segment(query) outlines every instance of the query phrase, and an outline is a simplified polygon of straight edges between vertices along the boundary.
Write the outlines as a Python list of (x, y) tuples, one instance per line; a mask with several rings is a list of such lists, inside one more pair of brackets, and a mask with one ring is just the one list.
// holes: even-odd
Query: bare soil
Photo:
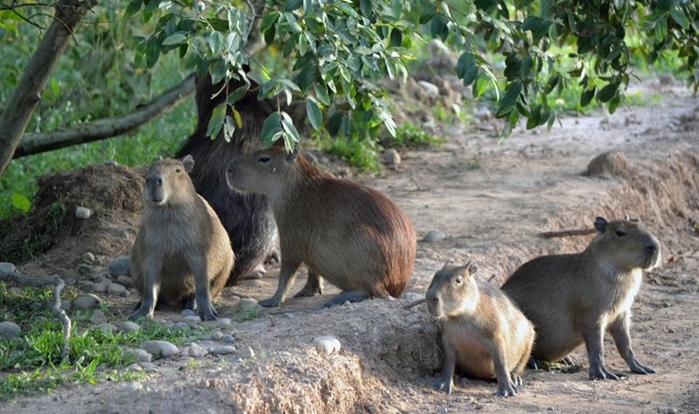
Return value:
[[(605, 356), (610, 370), (627, 375), (621, 381), (589, 381), (584, 349), (572, 355), (582, 367), (578, 372), (526, 370), (524, 386), (515, 398), (495, 398), (495, 383), (461, 377), (451, 396), (430, 387), (440, 371), (441, 357), (437, 343), (438, 327), (422, 305), (406, 310), (407, 299), (373, 300), (319, 310), (333, 288), (321, 297), (290, 299), (282, 308), (265, 310), (263, 317), (232, 325), (238, 351), (253, 349), (254, 358), (208, 356), (189, 365), (187, 355), (156, 361), (158, 372), (137, 383), (108, 383), (63, 387), (48, 394), (18, 399), (0, 406), (0, 413), (127, 413), (332, 412), (410, 413), (483, 411), (492, 412), (699, 412), (699, 294), (699, 145), (699, 100), (680, 89), (650, 86), (650, 92), (663, 95), (663, 104), (649, 107), (619, 109), (616, 114), (565, 118), (550, 131), (519, 129), (502, 142), (492, 134), (493, 124), (486, 122), (475, 126), (439, 125), (435, 131), (448, 139), (441, 148), (402, 151), (403, 162), (396, 171), (388, 170), (376, 176), (360, 175), (352, 178), (385, 192), (408, 213), (420, 237), (430, 230), (441, 230), (447, 237), (436, 243), (420, 242), (410, 292), (423, 296), (433, 275), (447, 259), (476, 261), (481, 269), (476, 276), (500, 285), (518, 265), (540, 254), (581, 251), (593, 236), (543, 239), (539, 232), (592, 227), (596, 216), (637, 218), (663, 243), (663, 266), (647, 275), (633, 309), (632, 339), (638, 359), (658, 372), (644, 377), (630, 372), (607, 337)], [(63, 202), (71, 215), (77, 202), (93, 209), (93, 216), (83, 222), (65, 219), (49, 250), (18, 267), (31, 275), (58, 274), (79, 288), (88, 289), (89, 276), (80, 271), (80, 256), (88, 250), (97, 256), (97, 273), (103, 273), (110, 258), (127, 253), (136, 235), (140, 209), (137, 202), (116, 200), (131, 187), (132, 170), (98, 165), (98, 175), (122, 187), (93, 188), (104, 180), (89, 180), (85, 171), (76, 171), (58, 180), (71, 185), (54, 190), (54, 198), (81, 187), (88, 197)], [(273, 265), (262, 280), (249, 280), (226, 290), (216, 305), (223, 317), (235, 311), (236, 297), (268, 298), (274, 291), (279, 268)], [(342, 350), (326, 356), (313, 347), (313, 338), (328, 334), (340, 339)], [(128, 314), (137, 299), (135, 294), (128, 298), (105, 297), (118, 321)], [(179, 312), (156, 312), (157, 318), (177, 319)], [(608, 150), (612, 154), (596, 160), (586, 175), (589, 161)], [(294, 287), (303, 287), (305, 272)]]

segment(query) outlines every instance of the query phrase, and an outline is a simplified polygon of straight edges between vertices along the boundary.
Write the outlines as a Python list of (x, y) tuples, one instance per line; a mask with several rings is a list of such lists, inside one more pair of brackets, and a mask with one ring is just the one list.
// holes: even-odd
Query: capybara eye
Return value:
[(626, 232), (622, 230), (616, 230), (616, 235), (620, 238), (624, 238), (626, 236)]
[(266, 155), (263, 155), (258, 158), (259, 163), (264, 164), (270, 161), (271, 159), (271, 157)]
[(463, 281), (463, 280), (462, 276), (458, 276), (454, 278), (454, 281), (456, 285), (461, 285)]
[(176, 168), (176, 173), (180, 173), (181, 172), (181, 168)]

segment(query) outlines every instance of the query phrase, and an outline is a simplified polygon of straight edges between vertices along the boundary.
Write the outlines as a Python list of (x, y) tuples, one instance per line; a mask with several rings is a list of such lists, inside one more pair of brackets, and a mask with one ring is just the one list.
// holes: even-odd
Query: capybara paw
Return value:
[(642, 365), (637, 361), (633, 361), (633, 362), (630, 366), (631, 371), (635, 373), (641, 374), (643, 375), (656, 373), (657, 372), (653, 369), (649, 367)]
[(496, 396), (505, 398), (508, 397), (514, 397), (516, 394), (515, 390), (511, 383), (507, 385), (503, 386), (499, 386), (495, 394)]
[(216, 320), (217, 316), (217, 313), (213, 306), (210, 306), (206, 309), (199, 309), (198, 313), (202, 321), (207, 321)]
[(451, 394), (453, 390), (453, 381), (444, 381), (440, 379), (441, 380), (437, 380), (434, 384), (434, 388), (439, 391), (443, 391), (448, 394)]
[(309, 288), (305, 287), (294, 296), (295, 297), (311, 297), (317, 294), (322, 294), (322, 290), (318, 288)]
[(516, 389), (522, 386), (523, 382), (522, 377), (517, 374), (511, 373), (511, 378), (512, 386)]
[(278, 307), (280, 304), (282, 302), (278, 299), (274, 297), (271, 298), (262, 300), (261, 300), (257, 303), (261, 306), (266, 307)]
[(606, 370), (606, 368), (599, 366), (601, 367), (591, 367), (589, 372), (589, 376), (591, 380), (605, 380), (610, 379), (615, 380), (619, 380), (619, 376)]
[(150, 311), (149, 311), (147, 307), (141, 306), (136, 312), (129, 316), (129, 320), (136, 320), (140, 318), (152, 318), (154, 312)]

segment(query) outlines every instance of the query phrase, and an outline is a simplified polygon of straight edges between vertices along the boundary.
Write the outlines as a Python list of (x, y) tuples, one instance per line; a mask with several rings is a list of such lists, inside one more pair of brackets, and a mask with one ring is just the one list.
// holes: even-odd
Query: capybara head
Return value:
[(279, 192), (293, 176), (291, 172), (299, 156), (297, 149), (288, 154), (283, 147), (272, 147), (256, 151), (249, 154), (239, 154), (234, 156), (229, 163), (226, 173), (227, 182), (232, 189), (242, 192), (261, 193), (269, 196)]
[(144, 196), (147, 204), (155, 206), (161, 206), (176, 203), (183, 197), (190, 196), (195, 191), (188, 173), (194, 167), (194, 161), (190, 154), (180, 160), (167, 158), (155, 162), (150, 168), (146, 176)]
[(593, 240), (588, 248), (593, 250), (595, 254), (599, 259), (620, 270), (627, 271), (638, 268), (648, 271), (658, 266), (661, 260), (661, 249), (658, 240), (651, 234), (635, 223), (628, 220), (618, 220), (609, 222), (604, 217), (596, 217), (595, 228), (599, 233)]
[(479, 293), (477, 283), (472, 276), (478, 270), (478, 266), (474, 262), (470, 262), (464, 266), (450, 266), (451, 260), (445, 263), (444, 267), (435, 274), (426, 294), (426, 301), (430, 314), (439, 319), (450, 317), (456, 317), (474, 312), (478, 303)]

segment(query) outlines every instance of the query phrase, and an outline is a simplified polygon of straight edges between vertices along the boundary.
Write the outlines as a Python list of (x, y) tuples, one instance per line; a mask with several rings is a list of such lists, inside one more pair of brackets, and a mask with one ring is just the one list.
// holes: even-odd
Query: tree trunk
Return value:
[(36, 154), (78, 144), (96, 141), (116, 136), (131, 131), (174, 107), (190, 95), (195, 89), (195, 75), (191, 74), (176, 86), (165, 92), (149, 103), (139, 107), (131, 113), (121, 116), (98, 120), (93, 122), (81, 124), (68, 129), (46, 133), (28, 134), (24, 137), (14, 153), (14, 158)]
[(97, 0), (59, 0), (53, 21), (41, 41), (37, 49), (29, 61), (15, 90), (7, 103), (5, 110), (0, 118), (0, 176), (4, 173), (7, 168), (28, 124), (29, 120), (39, 101), (49, 79), (60, 57), (66, 48), (76, 27), (89, 10), (97, 4)]

